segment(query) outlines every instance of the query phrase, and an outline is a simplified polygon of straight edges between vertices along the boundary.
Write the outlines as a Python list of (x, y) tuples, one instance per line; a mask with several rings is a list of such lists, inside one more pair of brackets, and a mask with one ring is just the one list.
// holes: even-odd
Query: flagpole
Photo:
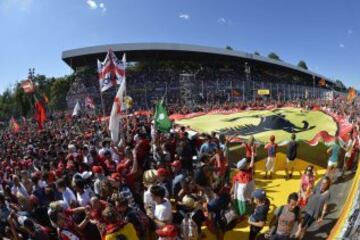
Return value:
[(101, 100), (102, 112), (103, 116), (105, 116), (105, 107), (103, 99), (103, 95), (100, 87), (100, 96)]

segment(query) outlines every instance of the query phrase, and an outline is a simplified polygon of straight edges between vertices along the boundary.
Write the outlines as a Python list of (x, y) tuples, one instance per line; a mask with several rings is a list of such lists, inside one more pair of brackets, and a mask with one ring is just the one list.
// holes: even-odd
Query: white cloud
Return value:
[(87, 0), (86, 3), (90, 9), (97, 9), (98, 8), (98, 4), (93, 0)]
[(104, 3), (100, 3), (99, 6), (100, 9), (102, 9), (102, 12), (106, 12), (107, 8), (106, 8)]
[(221, 24), (225, 24), (227, 22), (225, 18), (221, 17), (222, 18), (218, 18), (217, 23)]
[(6, 11), (10, 11), (13, 9), (19, 9), (20, 11), (24, 11), (26, 12), (30, 10), (32, 3), (33, 5), (33, 0), (0, 0), (0, 10)]
[(186, 20), (189, 20), (190, 19), (190, 15), (189, 14), (181, 13), (179, 16), (179, 18)]
[(346, 32), (350, 35), (354, 32), (352, 31), (354, 30), (350, 29)]
[(340, 43), (339, 46), (341, 48), (345, 48), (345, 45), (342, 43)]

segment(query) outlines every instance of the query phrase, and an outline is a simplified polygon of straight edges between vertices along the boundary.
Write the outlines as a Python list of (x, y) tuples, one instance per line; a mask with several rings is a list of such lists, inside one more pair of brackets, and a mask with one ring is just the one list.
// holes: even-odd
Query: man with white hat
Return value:
[(251, 207), (251, 194), (255, 188), (255, 183), (253, 179), (253, 172), (254, 158), (252, 158), (249, 163), (248, 158), (244, 158), (237, 162), (236, 166), (239, 171), (236, 174), (233, 178), (232, 191), (235, 202), (235, 208), (240, 217), (249, 214)]

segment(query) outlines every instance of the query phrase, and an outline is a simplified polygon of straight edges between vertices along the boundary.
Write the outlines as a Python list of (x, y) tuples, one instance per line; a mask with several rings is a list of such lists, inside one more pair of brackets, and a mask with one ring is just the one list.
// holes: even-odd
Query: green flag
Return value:
[(168, 116), (168, 114), (164, 105), (163, 106), (163, 101), (162, 101), (156, 105), (155, 112), (154, 120), (156, 129), (162, 132), (169, 132), (172, 125), (172, 124)]

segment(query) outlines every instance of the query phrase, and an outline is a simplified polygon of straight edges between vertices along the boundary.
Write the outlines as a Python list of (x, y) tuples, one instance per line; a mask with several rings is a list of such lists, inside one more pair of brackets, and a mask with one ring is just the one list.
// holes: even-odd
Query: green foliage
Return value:
[(276, 53), (272, 52), (268, 54), (268, 58), (280, 61), (282, 60), (280, 58)]
[(60, 78), (56, 79), (51, 86), (50, 91), (51, 100), (50, 98), (49, 101), (49, 107), (54, 110), (66, 110), (67, 106), (66, 100), (66, 96), (71, 84), (73, 81), (75, 76), (73, 75), (69, 75), (71, 76), (67, 76)]
[(298, 67), (308, 70), (308, 68), (306, 62), (302, 60), (301, 59), (297, 65)]
[[(56, 78), (48, 78), (44, 75), (38, 75), (34, 76), (33, 81), (36, 86), (36, 93), (37, 97), (48, 97), (49, 101), (48, 109), (52, 111), (57, 110), (66, 110), (66, 95), (69, 89), (71, 84), (74, 80), (75, 77), (73, 73), (72, 75)], [(26, 94), (21, 87), (21, 83), (16, 83), (14, 87), (6, 89), (0, 96), (0, 120), (7, 121), (12, 116), (18, 118), (21, 116), (30, 116), (33, 112), (34, 99), (32, 94)]]
[(260, 53), (256, 51), (255, 50), (254, 55), (259, 56), (260, 56)]
[(342, 90), (346, 89), (346, 87), (342, 81), (338, 79), (335, 81), (335, 83), (337, 88)]
[(232, 50), (234, 49), (230, 46), (228, 45), (224, 48), (228, 50)]

